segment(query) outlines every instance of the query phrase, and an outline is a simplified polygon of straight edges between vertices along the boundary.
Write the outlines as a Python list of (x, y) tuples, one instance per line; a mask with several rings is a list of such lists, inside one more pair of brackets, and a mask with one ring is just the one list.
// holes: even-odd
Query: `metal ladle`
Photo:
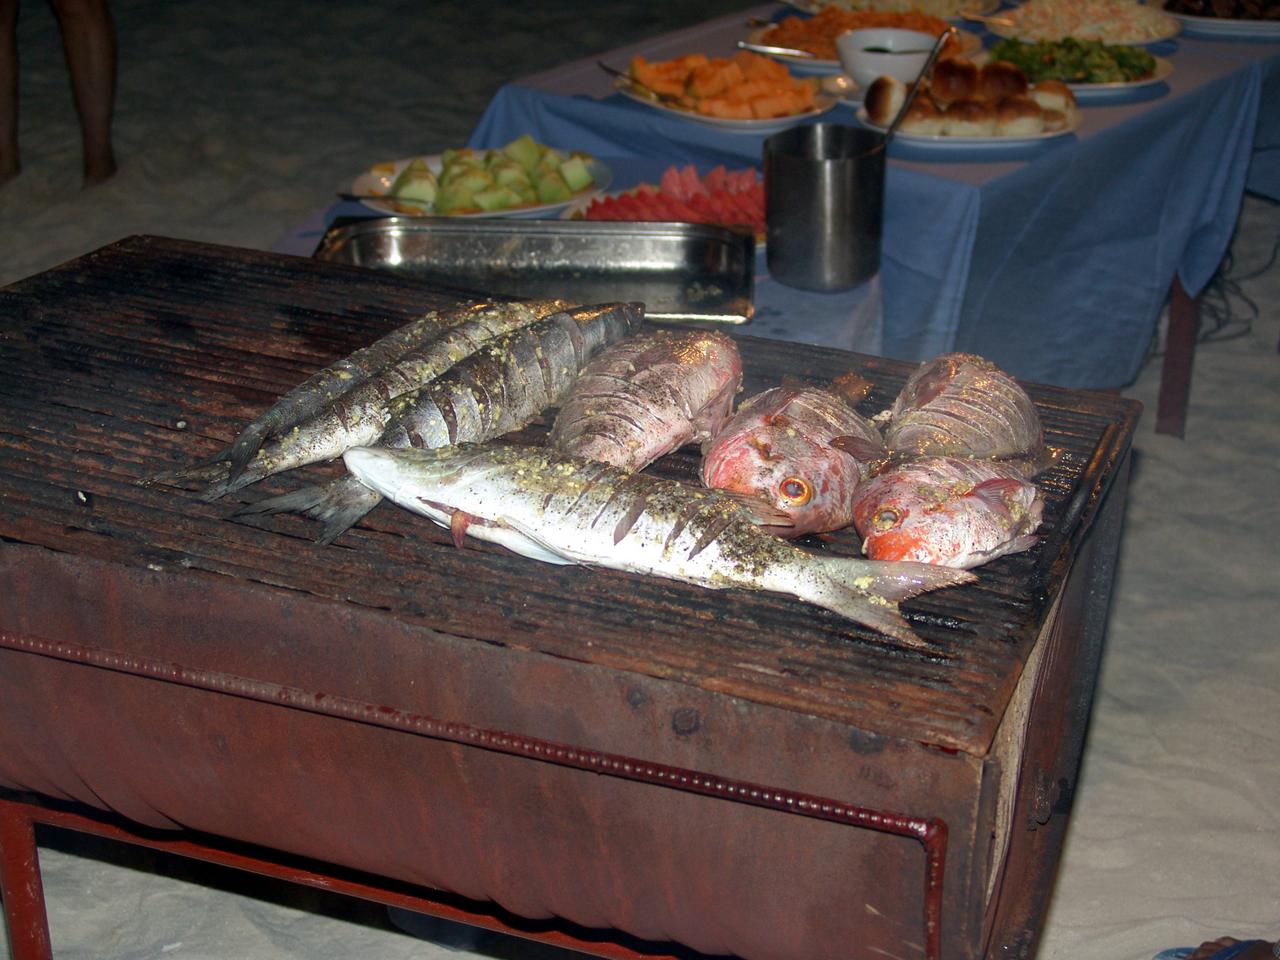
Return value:
[(957, 32), (955, 26), (949, 26), (940, 34), (915, 81), (910, 87), (901, 107), (889, 125), (881, 142), (862, 155), (864, 156), (872, 155), (881, 150), (886, 149), (920, 90), (922, 81), (927, 77), (948, 39)]

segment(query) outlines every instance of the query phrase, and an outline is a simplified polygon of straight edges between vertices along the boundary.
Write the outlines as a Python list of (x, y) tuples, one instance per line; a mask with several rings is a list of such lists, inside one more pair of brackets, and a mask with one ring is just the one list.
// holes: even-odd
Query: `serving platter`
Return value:
[(623, 96), (661, 113), (715, 127), (724, 131), (748, 134), (764, 134), (778, 132), (801, 122), (818, 117), (832, 110), (839, 101), (834, 97), (821, 92), (815, 96), (815, 109), (782, 117), (755, 119), (740, 119), (713, 117), (666, 105), (635, 91), (627, 80), (619, 78), (615, 81), (615, 87)]
[(1165, 82), (1173, 71), (1173, 64), (1169, 59), (1155, 56), (1156, 66), (1151, 76), (1131, 81), (1118, 81), (1098, 83), (1067, 83), (1068, 88), (1072, 91), (1078, 103), (1088, 103), (1122, 98), (1130, 94)]
[[(979, 137), (913, 134), (898, 130), (894, 135), (894, 142), (904, 144), (942, 154), (979, 154), (985, 152), (1004, 152), (1013, 149), (1032, 147), (1071, 135), (1079, 128), (1080, 118), (1078, 110), (1063, 129), (1023, 137), (995, 136)], [(855, 116), (859, 123), (868, 128), (883, 133), (888, 127), (871, 122), (864, 107), (858, 107)]]
[(1207, 17), (1181, 13), (1165, 10), (1166, 14), (1178, 20), (1182, 26), (1182, 32), (1190, 36), (1210, 37), (1216, 39), (1280, 39), (1280, 20), (1251, 20), (1228, 18)]
[(587, 197), (608, 188), (612, 180), (612, 172), (606, 164), (594, 159), (586, 162), (594, 182), (563, 201), (555, 203), (522, 205), (494, 211), (481, 211), (438, 214), (424, 204), (386, 196), (400, 172), (414, 159), (425, 159), (432, 172), (439, 175), (442, 167), (442, 155), (433, 154), (377, 163), (357, 176), (352, 182), (350, 192), (361, 197), (360, 204), (379, 213), (403, 216), (446, 216), (464, 219), (478, 219), (546, 216), (558, 212), (576, 199)]
[[(1153, 36), (1143, 37), (1131, 37), (1120, 34), (1106, 37), (1076, 37), (1076, 39), (1098, 39), (1109, 45), (1148, 46), (1164, 42), (1177, 36), (1182, 30), (1182, 23), (1173, 15), (1153, 10), (1152, 13), (1159, 13), (1163, 19)], [(986, 21), (987, 28), (993, 35), (1005, 39), (1012, 39), (1031, 43), (1038, 39), (1065, 39), (1061, 37), (1027, 37), (1017, 23), (1006, 19), (1010, 16), (1016, 16), (1017, 9), (1001, 14), (1000, 18), (993, 18)]]

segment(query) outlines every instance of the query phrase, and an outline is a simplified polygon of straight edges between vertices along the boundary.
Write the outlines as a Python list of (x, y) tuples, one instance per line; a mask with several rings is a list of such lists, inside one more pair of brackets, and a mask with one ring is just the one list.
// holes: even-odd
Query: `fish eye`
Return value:
[(780, 483), (779, 488), (780, 496), (791, 505), (800, 506), (807, 504), (812, 499), (812, 489), (806, 481), (797, 477), (788, 477)]
[(895, 510), (891, 508), (884, 508), (877, 512), (873, 518), (873, 524), (876, 530), (887, 530), (897, 525), (901, 518), (900, 514)]

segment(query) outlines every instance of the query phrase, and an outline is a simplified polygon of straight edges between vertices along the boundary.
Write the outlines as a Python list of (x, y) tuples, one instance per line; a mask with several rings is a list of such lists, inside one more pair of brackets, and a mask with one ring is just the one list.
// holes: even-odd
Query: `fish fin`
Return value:
[(855, 407), (870, 393), (874, 386), (872, 381), (854, 372), (850, 371), (833, 378), (828, 391), (840, 398), (851, 407)]
[(874, 440), (865, 437), (852, 435), (843, 435), (832, 438), (829, 442), (830, 446), (847, 454), (860, 463), (867, 464), (876, 462), (884, 458), (884, 450), (883, 445), (878, 439)]
[(898, 609), (897, 602), (929, 591), (973, 582), (978, 578), (969, 571), (905, 561), (888, 562), (859, 560), (855, 558), (814, 556), (822, 574), (812, 596), (806, 598), (866, 626), (871, 627), (912, 647), (922, 647), (926, 644), (912, 629)]
[(472, 515), (460, 510), (455, 510), (450, 516), (450, 532), (455, 546), (459, 549), (464, 548), (468, 528), (475, 519)]
[(935, 565), (910, 561), (863, 561), (870, 567), (858, 575), (859, 586), (869, 592), (895, 602), (910, 598), (926, 592), (976, 582), (977, 576), (967, 571)]
[(1014, 497), (1025, 486), (1024, 481), (1011, 478), (992, 478), (976, 484), (966, 495), (980, 499), (986, 504), (994, 508), (1009, 512), (1009, 500)]
[(784, 513), (776, 508), (771, 502), (758, 494), (744, 493), (717, 488), (717, 493), (735, 502), (755, 525), (766, 527), (794, 527), (794, 521)]
[(322, 522), (324, 526), (316, 542), (327, 546), (382, 501), (382, 495), (363, 484), (353, 476), (346, 476), (325, 485), (311, 485), (290, 493), (270, 498), (242, 507), (233, 513), (233, 517), (290, 512), (300, 513)]

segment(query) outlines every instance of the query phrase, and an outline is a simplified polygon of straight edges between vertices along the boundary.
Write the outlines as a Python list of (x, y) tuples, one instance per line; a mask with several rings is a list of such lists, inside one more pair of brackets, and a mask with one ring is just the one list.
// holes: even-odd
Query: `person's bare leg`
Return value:
[(16, 24), (18, 0), (0, 0), (0, 185), (16, 176), (20, 170), (20, 162), (18, 146), (18, 69), (16, 35)]
[(91, 185), (109, 179), (116, 171), (111, 132), (115, 93), (117, 62), (117, 44), (115, 31), (107, 0), (49, 0), (59, 21), (75, 102), (82, 130), (85, 185)]

